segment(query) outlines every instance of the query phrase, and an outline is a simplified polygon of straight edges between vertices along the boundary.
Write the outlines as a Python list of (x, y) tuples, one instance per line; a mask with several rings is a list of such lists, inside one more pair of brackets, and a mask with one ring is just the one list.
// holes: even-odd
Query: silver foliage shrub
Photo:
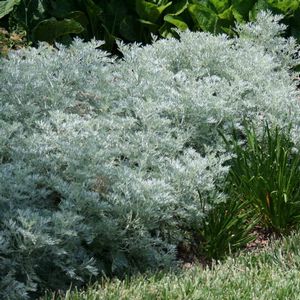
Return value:
[(186, 32), (180, 34), (180, 41), (173, 39), (160, 40), (146, 47), (120, 45), (125, 59), (117, 60), (97, 49), (99, 42), (84, 43), (76, 39), (69, 49), (59, 45), (59, 51), (44, 44), (37, 49), (24, 49), (10, 54), (9, 59), (1, 61), (0, 72), (0, 293), (0, 299), (23, 299), (45, 288), (67, 288), (72, 281), (78, 284), (88, 282), (92, 276), (103, 274), (122, 275), (124, 271), (144, 270), (148, 268), (168, 267), (175, 263), (176, 246), (185, 236), (185, 228), (202, 219), (212, 206), (226, 199), (222, 187), (227, 170), (223, 163), (230, 157), (224, 151), (217, 133), (218, 128), (225, 134), (232, 124), (239, 126), (244, 119), (250, 119), (258, 126), (265, 120), (283, 127), (292, 122), (298, 126), (300, 115), (298, 94), (291, 67), (298, 62), (295, 41), (280, 38), (282, 27), (273, 16), (263, 12), (256, 23), (243, 25), (239, 29), (241, 38), (229, 39), (225, 36)]

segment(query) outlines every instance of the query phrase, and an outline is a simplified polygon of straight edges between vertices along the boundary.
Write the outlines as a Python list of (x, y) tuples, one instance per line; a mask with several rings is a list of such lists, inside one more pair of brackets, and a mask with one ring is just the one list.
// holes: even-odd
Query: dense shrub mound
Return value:
[[(184, 239), (188, 239), (187, 231), (194, 223), (199, 223), (216, 204), (226, 200), (223, 183), (228, 170), (225, 163), (230, 156), (225, 151), (217, 130), (226, 135), (233, 124), (238, 129), (245, 119), (251, 119), (257, 128), (264, 121), (286, 128), (289, 121), (299, 125), (300, 113), (298, 95), (290, 68), (297, 63), (295, 42), (278, 37), (284, 28), (277, 23), (278, 19), (263, 13), (255, 24), (242, 25), (239, 29), (240, 38), (229, 40), (224, 36), (186, 32), (180, 34), (180, 41), (173, 39), (161, 40), (145, 47), (120, 45), (124, 55), (124, 60), (115, 60), (96, 48), (99, 42), (83, 43), (77, 39), (68, 49), (60, 45), (58, 50), (43, 44), (37, 49), (25, 49), (11, 53), (8, 59), (1, 61), (0, 74), (0, 133), (0, 298), (21, 299), (45, 288), (68, 288), (71, 282), (78, 284), (86, 282), (98, 274), (121, 275), (125, 272), (171, 266), (175, 264), (176, 246)], [(296, 125), (293, 131), (294, 140), (298, 137)]]

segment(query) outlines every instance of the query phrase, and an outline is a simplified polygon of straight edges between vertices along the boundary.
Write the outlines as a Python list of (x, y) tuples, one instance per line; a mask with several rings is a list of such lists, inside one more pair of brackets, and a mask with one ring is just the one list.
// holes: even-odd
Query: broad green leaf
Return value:
[(223, 13), (218, 14), (218, 17), (223, 20), (225, 20), (232, 21), (233, 17), (232, 7), (229, 7), (229, 8), (222, 12)]
[(57, 1), (52, 1), (50, 2), (51, 6), (49, 10), (48, 8), (48, 14), (49, 12), (52, 17), (61, 18), (67, 18), (67, 17), (70, 13), (74, 11), (78, 11), (80, 9), (78, 5), (77, 6), (77, 1), (71, 0), (67, 1), (63, 0), (55, 0)]
[(236, 21), (238, 21), (240, 23), (244, 23), (245, 21), (245, 19), (243, 15), (238, 11), (233, 8), (232, 11), (232, 13)]
[(176, 3), (171, 5), (168, 9), (168, 14), (173, 16), (177, 16), (184, 12), (188, 7), (188, 0), (181, 0), (183, 1), (176, 2)]
[(217, 30), (218, 15), (212, 10), (205, 6), (198, 4), (192, 4), (190, 5), (189, 5), (188, 9), (197, 27), (205, 31), (214, 32), (218, 31)]
[(30, 34), (32, 30), (40, 21), (45, 19), (49, 17), (46, 16), (46, 5), (47, 7), (46, 1), (42, 0), (36, 0), (34, 1), (20, 1), (20, 2), (17, 9), (15, 9), (11, 12), (13, 19), (18, 25), (22, 27), (26, 30), (28, 34)]
[(110, 31), (105, 24), (101, 24), (101, 29), (103, 29), (105, 33), (103, 38), (101, 39), (105, 40), (105, 48), (108, 49), (112, 49), (114, 47), (116, 39), (116, 35), (115, 37)]
[(90, 0), (85, 0), (84, 3), (86, 7), (86, 8), (91, 16), (98, 17), (100, 17), (102, 15), (103, 11), (94, 1)]
[(31, 10), (32, 10), (33, 18), (40, 18), (44, 16), (47, 10), (47, 5), (46, 1), (40, 0), (36, 0), (38, 1), (33, 1), (31, 2), (29, 1), (28, 9)]
[(231, 4), (231, 1), (229, 0), (210, 0), (210, 1), (213, 5), (218, 13), (221, 13), (229, 8)]
[(188, 25), (183, 21), (183, 19), (177, 16), (170, 15), (166, 15), (165, 17), (164, 15), (164, 20), (169, 23), (177, 27), (177, 28), (181, 30), (185, 30), (188, 29)]
[(230, 28), (221, 26), (221, 30), (229, 36), (235, 36), (235, 32)]
[(157, 7), (158, 10), (160, 14), (168, 7), (171, 5), (172, 5), (172, 1), (169, 2), (164, 5), (161, 5)]
[(172, 25), (166, 22), (165, 22), (162, 27), (158, 30), (160, 35), (165, 38), (171, 37), (175, 36), (174, 35), (172, 31)]
[[(188, 26), (183, 18), (179, 16), (182, 13), (188, 8), (188, 0), (184, 0), (179, 2), (174, 5), (172, 5), (170, 10), (168, 10), (168, 14), (164, 16), (164, 21), (176, 27), (181, 30), (185, 30), (188, 29)], [(160, 28), (160, 32), (163, 37), (167, 37), (173, 35), (171, 31), (171, 29), (169, 25), (165, 24)]]
[(146, 20), (140, 19), (138, 19), (138, 23), (139, 22), (144, 25), (144, 26), (148, 28), (152, 31), (154, 31), (158, 30), (159, 26), (158, 24), (154, 23), (151, 22)]
[(123, 38), (127, 39), (129, 41), (134, 41), (138, 40), (138, 33), (136, 29), (137, 29), (137, 19), (132, 16), (127, 16), (121, 21), (120, 26), (120, 34), (121, 34)]
[(99, 35), (101, 30), (100, 25), (102, 23), (102, 19), (103, 10), (91, 0), (85, 0), (84, 3), (89, 19), (92, 31), (92, 36), (97, 37), (95, 38), (99, 37)]
[(267, 0), (267, 2), (270, 6), (272, 8), (279, 10), (280, 12), (285, 14), (289, 12), (297, 10), (300, 5), (300, 4), (299, 0)]
[(124, 0), (110, 0), (106, 5), (102, 4), (101, 8), (103, 11), (102, 17), (101, 19), (103, 24), (108, 28), (109, 32), (113, 35), (118, 34), (121, 28), (121, 23), (126, 17), (133, 16), (129, 13), (128, 8)]
[(70, 12), (67, 16), (67, 19), (72, 19), (79, 23), (84, 27), (87, 27), (89, 22), (87, 18), (86, 14), (81, 11), (74, 11)]
[(270, 8), (266, 0), (258, 0), (255, 4), (251, 10), (249, 14), (249, 19), (252, 21), (256, 20), (257, 14), (261, 11), (270, 9)]
[(163, 11), (172, 4), (172, 2), (168, 2), (167, 4), (159, 6), (153, 3), (145, 1), (146, 0), (136, 0), (136, 10), (141, 19), (146, 20), (151, 22), (156, 23), (160, 17)]
[(51, 18), (40, 22), (33, 30), (33, 35), (35, 39), (36, 40), (53, 42), (56, 38), (66, 35), (71, 34), (77, 34), (81, 33), (84, 29), (81, 24), (71, 19), (66, 19), (59, 21), (54, 18)]
[(248, 1), (242, 0), (232, 0), (232, 10), (233, 14), (237, 21), (241, 22), (246, 21), (248, 20), (250, 11), (253, 7), (256, 1), (257, 0), (246, 0)]
[(0, 19), (4, 17), (4, 16), (8, 14), (13, 10), (14, 6), (15, 6), (20, 4), (21, 0), (8, 0), (4, 1), (1, 1), (0, 4)]

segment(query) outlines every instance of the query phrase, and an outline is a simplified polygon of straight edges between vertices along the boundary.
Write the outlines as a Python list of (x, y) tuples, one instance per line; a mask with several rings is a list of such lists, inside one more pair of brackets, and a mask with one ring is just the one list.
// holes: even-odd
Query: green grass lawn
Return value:
[(83, 300), (110, 299), (128, 299), (132, 300), (143, 299), (204, 299), (209, 300), (218, 299), (257, 299), (261, 300), (266, 299), (300, 299), (300, 234), (296, 233), (287, 238), (273, 242), (270, 246), (256, 253), (242, 253), (235, 258), (227, 258), (223, 263), (215, 263), (213, 267), (209, 269), (196, 266), (182, 271), (166, 273), (158, 273), (150, 275), (140, 275), (130, 279), (122, 280), (108, 280), (90, 287), (84, 291), (79, 291), (69, 292), (63, 296), (56, 297), (50, 294), (43, 299), (49, 299), (68, 300), (66, 299)]

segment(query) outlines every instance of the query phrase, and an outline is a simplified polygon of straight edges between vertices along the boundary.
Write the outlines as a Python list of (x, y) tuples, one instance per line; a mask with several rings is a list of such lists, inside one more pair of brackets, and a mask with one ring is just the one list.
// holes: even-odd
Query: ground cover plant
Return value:
[[(299, 277), (299, 260), (300, 256), (299, 249), (299, 234), (294, 234), (288, 238), (273, 243), (268, 247), (258, 253), (243, 254), (237, 258), (229, 258), (222, 263), (217, 263), (210, 269), (204, 269), (198, 266), (176, 273), (159, 273), (144, 275), (139, 275), (122, 281), (117, 279), (111, 280), (105, 280), (82, 291), (70, 291), (65, 295), (56, 294), (57, 300), (99, 300), (103, 299), (107, 300), (118, 299), (146, 300), (159, 299), (170, 300), (176, 299), (180, 300), (184, 299), (199, 300), (209, 299), (216, 300), (221, 299), (244, 300), (263, 299), (261, 300), (276, 299), (298, 299), (300, 290)], [(49, 293), (41, 299), (46, 300), (54, 299), (54, 295)]]
[[(299, 135), (299, 94), (292, 69), (299, 62), (295, 40), (281, 38), (284, 26), (278, 24), (279, 18), (263, 12), (256, 22), (238, 27), (239, 38), (229, 39), (224, 35), (214, 36), (207, 33), (180, 32), (180, 40), (169, 38), (144, 47), (120, 44), (123, 60), (116, 59), (101, 50), (96, 50), (102, 43), (94, 41), (87, 43), (77, 40), (69, 47), (59, 45), (55, 48), (47, 44), (10, 53), (7, 59), (1, 59), (0, 72), (0, 132), (0, 296), (4, 299), (24, 299), (40, 295), (44, 289), (68, 289), (71, 283), (80, 287), (102, 275), (119, 277), (138, 271), (175, 267), (177, 263), (177, 246), (181, 243), (194, 243), (194, 229), (206, 231), (200, 226), (229, 199), (226, 186), (232, 153), (228, 152), (219, 131), (226, 137), (231, 136), (232, 126), (243, 132), (244, 119), (251, 119), (256, 129), (262, 128), (266, 121), (271, 127), (277, 126), (283, 130), (293, 124), (289, 135), (296, 148)], [(237, 240), (229, 238), (228, 242), (242, 245), (248, 237), (242, 235)], [(230, 203), (233, 211), (243, 214), (243, 209)], [(206, 241), (205, 249), (210, 249)]]

